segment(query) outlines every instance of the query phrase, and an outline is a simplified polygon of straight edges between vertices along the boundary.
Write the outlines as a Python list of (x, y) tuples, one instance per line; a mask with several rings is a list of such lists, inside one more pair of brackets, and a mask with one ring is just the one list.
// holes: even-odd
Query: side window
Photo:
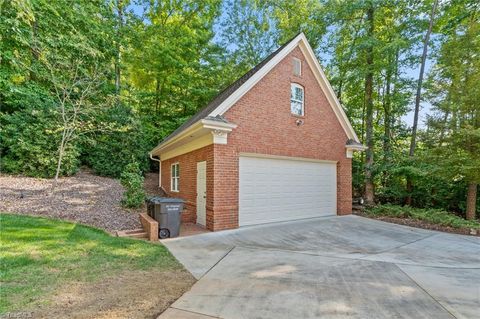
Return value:
[(291, 83), (291, 113), (295, 115), (303, 116), (304, 114), (304, 91), (303, 87), (295, 83)]
[(171, 169), (171, 191), (178, 192), (179, 190), (179, 177), (180, 179), (179, 170), (179, 163), (174, 163), (176, 164), (172, 164)]

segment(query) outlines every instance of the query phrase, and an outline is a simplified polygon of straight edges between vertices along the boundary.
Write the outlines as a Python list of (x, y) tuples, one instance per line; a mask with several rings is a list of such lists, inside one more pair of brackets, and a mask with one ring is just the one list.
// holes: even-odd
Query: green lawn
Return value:
[(426, 209), (414, 208), (407, 206), (402, 206), (387, 204), (386, 204), (368, 208), (365, 212), (367, 216), (376, 217), (382, 217), (407, 218), (424, 221), (433, 224), (457, 228), (467, 228), (480, 229), (480, 224), (477, 220), (469, 221), (446, 211), (435, 209)]
[(0, 214), (0, 314), (7, 312), (18, 311), (46, 302), (48, 295), (61, 285), (74, 281), (94, 281), (124, 270), (146, 270), (150, 268), (170, 270), (183, 268), (163, 245), (137, 240), (114, 237), (100, 230), (67, 222), (42, 218), (5, 214)]

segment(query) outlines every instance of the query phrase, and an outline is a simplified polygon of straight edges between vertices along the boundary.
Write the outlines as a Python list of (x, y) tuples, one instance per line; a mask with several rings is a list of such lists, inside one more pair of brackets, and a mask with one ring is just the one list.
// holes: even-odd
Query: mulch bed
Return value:
[(477, 234), (470, 234), (471, 230), (468, 228), (457, 228), (435, 224), (420, 220), (406, 218), (384, 217), (386, 216), (373, 217), (364, 213), (360, 211), (354, 211), (354, 214), (360, 216), (364, 217), (383, 221), (402, 225), (419, 228), (444, 232), (458, 234), (476, 236), (480, 236), (480, 232), (477, 231)]
[(158, 186), (158, 173), (147, 173), (145, 176), (144, 185), (145, 193), (149, 196), (161, 196), (168, 197), (164, 191), (160, 188)]
[(0, 175), (0, 211), (19, 214), (34, 215), (55, 218), (76, 222), (96, 227), (109, 231), (133, 229), (141, 227), (138, 216), (139, 212), (143, 211), (143, 207), (137, 210), (128, 210), (122, 207), (120, 202), (124, 191), (119, 181), (111, 178), (96, 176), (87, 169), (83, 169), (74, 176), (61, 178), (54, 194), (50, 194), (52, 180), (8, 175)]

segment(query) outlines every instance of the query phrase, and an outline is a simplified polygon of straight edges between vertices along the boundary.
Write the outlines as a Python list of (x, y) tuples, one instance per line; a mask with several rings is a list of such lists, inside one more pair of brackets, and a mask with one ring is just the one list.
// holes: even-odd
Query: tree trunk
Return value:
[(160, 98), (160, 82), (158, 78), (156, 80), (155, 98), (155, 111), (157, 114), (159, 110)]
[[(30, 48), (32, 56), (32, 64), (35, 64), (39, 59), (39, 49), (37, 41), (38, 24), (38, 20), (34, 20), (36, 21), (33, 21), (32, 30), (32, 39)], [(31, 68), (29, 72), (30, 79), (33, 81), (37, 81), (37, 76), (35, 70), (34, 72), (34, 68)]]
[(116, 7), (117, 5), (117, 13), (118, 23), (117, 27), (116, 46), (115, 70), (115, 86), (117, 99), (120, 93), (121, 83), (121, 68), (120, 63), (122, 31), (123, 25), (123, 5), (122, 0), (117, 0)]
[[(436, 9), (438, 4), (438, 0), (435, 0), (433, 4), (432, 9), (430, 15), (429, 26), (424, 38), (423, 47), (423, 51), (422, 55), (419, 75), (417, 83), (417, 88), (415, 100), (414, 116), (414, 120), (412, 128), (412, 133), (409, 154), (410, 158), (414, 156), (416, 145), (416, 139), (418, 123), (419, 111), (420, 104), (421, 98), (421, 93), (426, 61), (428, 49), (428, 45), (434, 21)], [(411, 196), (413, 189), (413, 183), (411, 177), (407, 175), (407, 195), (406, 204), (411, 206), (412, 200)]]
[(65, 148), (66, 140), (66, 131), (64, 128), (62, 135), (62, 139), (59, 148), (59, 152), (57, 162), (57, 166), (55, 175), (54, 180), (52, 186), (51, 193), (53, 194), (57, 186), (63, 158)]
[[(373, 52), (373, 45), (369, 44), (366, 54), (366, 58), (367, 70), (365, 78), (365, 96), (366, 118), (366, 141), (367, 147), (365, 161), (365, 202), (368, 206), (374, 204), (374, 195), (373, 172), (373, 165), (374, 161), (373, 156), (373, 92), (373, 65), (374, 61)], [(368, 35), (372, 39), (374, 35), (374, 10), (373, 5), (371, 2), (367, 11)]]
[(477, 191), (477, 184), (475, 183), (469, 183), (468, 186), (467, 197), (466, 218), (468, 220), (474, 220), (476, 216), (476, 211)]
[[(391, 62), (389, 58), (389, 65), (387, 69), (386, 76), (386, 82), (385, 97), (383, 105), (384, 111), (384, 126), (383, 149), (383, 159), (384, 165), (388, 165), (390, 161), (390, 149), (391, 127), (391, 87), (392, 69), (390, 64)], [(383, 186), (387, 186), (388, 175), (387, 171), (388, 170), (384, 169), (383, 176)]]
[(430, 16), (429, 26), (426, 34), (424, 40), (423, 47), (423, 51), (421, 59), (420, 71), (417, 83), (417, 88), (415, 101), (414, 118), (412, 129), (411, 143), (410, 145), (409, 156), (413, 156), (415, 151), (416, 143), (416, 137), (418, 124), (419, 110), (421, 98), (421, 92), (426, 61), (428, 49), (428, 45), (434, 21), (436, 9), (438, 4), (438, 0), (435, 0), (433, 4)]

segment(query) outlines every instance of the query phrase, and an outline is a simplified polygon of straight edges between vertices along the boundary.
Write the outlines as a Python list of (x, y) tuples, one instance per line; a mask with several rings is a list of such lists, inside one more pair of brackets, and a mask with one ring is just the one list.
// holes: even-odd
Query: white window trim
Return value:
[[(297, 76), (302, 76), (302, 61), (299, 59), (294, 57), (293, 60), (293, 67), (294, 75)], [(299, 67), (299, 73), (297, 74), (295, 74), (295, 63), (298, 63)]]
[[(295, 83), (291, 83), (290, 96), (290, 110), (292, 115), (297, 116), (304, 116), (305, 114), (305, 90), (303, 86), (299, 84)], [(303, 94), (303, 99), (302, 101), (294, 99), (293, 99), (291, 94), (293, 88), (299, 88), (302, 90)], [(297, 114), (292, 112), (291, 104), (292, 100), (297, 102), (301, 102), (302, 104), (301, 114)]]
[[(174, 166), (177, 165), (178, 165), (178, 172), (179, 172), (179, 163), (177, 162), (171, 164), (171, 183), (170, 188), (171, 192), (179, 192), (179, 182), (180, 178), (179, 174), (177, 175), (179, 176), (174, 176)], [(174, 180), (176, 180), (176, 187), (174, 190)]]

